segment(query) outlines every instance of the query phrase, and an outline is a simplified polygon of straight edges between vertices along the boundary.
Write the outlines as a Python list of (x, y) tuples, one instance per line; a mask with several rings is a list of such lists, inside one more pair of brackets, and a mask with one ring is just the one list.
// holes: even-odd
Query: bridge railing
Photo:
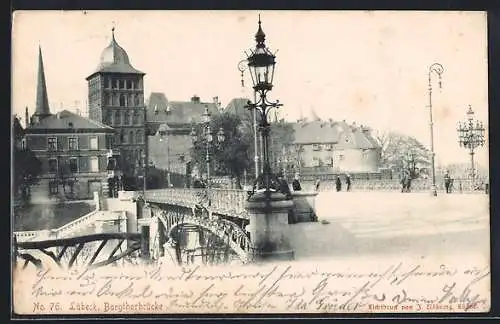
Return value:
[(215, 211), (222, 211), (243, 217), (246, 215), (245, 203), (247, 198), (247, 194), (245, 190), (227, 189), (199, 189), (177, 188), (166, 189), (148, 190), (146, 192), (146, 200), (153, 202), (166, 202), (175, 203), (189, 207), (192, 207), (202, 202), (208, 198), (210, 203), (209, 208)]

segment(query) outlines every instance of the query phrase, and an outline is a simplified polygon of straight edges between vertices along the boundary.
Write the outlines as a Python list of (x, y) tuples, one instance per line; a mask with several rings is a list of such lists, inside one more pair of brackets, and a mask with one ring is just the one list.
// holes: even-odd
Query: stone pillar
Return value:
[(294, 260), (294, 252), (289, 242), (289, 234), (288, 213), (294, 204), (292, 200), (287, 200), (283, 194), (275, 192), (271, 192), (267, 198), (265, 192), (256, 192), (248, 201), (245, 207), (248, 211), (250, 223), (247, 227), (254, 250), (254, 257), (255, 261)]

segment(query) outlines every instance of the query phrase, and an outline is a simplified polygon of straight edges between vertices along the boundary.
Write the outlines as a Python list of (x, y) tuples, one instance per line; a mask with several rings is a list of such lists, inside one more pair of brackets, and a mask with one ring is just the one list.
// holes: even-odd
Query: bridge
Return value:
[[(142, 260), (169, 262), (180, 264), (199, 262), (210, 264), (224, 262), (233, 262), (246, 263), (253, 262), (256, 249), (248, 228), (251, 218), (247, 205), (249, 194), (242, 190), (218, 189), (195, 189), (171, 188), (141, 192), (121, 192), (118, 198), (106, 198), (98, 197), (97, 210), (74, 221), (58, 229), (47, 231), (15, 232), (18, 250), (23, 251), (23, 259), (29, 258), (26, 254), (26, 250), (37, 250), (51, 257), (58, 265), (62, 255), (60, 251), (69, 251), (69, 245), (81, 250), (80, 243), (93, 241), (91, 248), (86, 248), (88, 256), (98, 252), (99, 242), (112, 241), (116, 238), (112, 235), (124, 235), (128, 233), (140, 233), (140, 243), (126, 244), (131, 238), (127, 239), (125, 243), (119, 240), (117, 247), (124, 248), (125, 252), (119, 255), (126, 257), (140, 255)], [(314, 200), (316, 193), (302, 193), (293, 193), (293, 205), (287, 223), (314, 220)], [(119, 226), (111, 231), (109, 238), (103, 232), (102, 226), (96, 227), (100, 220)], [(114, 247), (109, 257), (98, 262), (97, 266), (109, 264), (108, 260), (116, 260)], [(75, 262), (78, 252), (69, 258), (70, 266)], [(99, 237), (91, 237), (89, 241), (88, 234), (101, 233)], [(39, 261), (29, 260), (39, 266)], [(95, 266), (91, 261), (88, 265)]]
[[(202, 251), (198, 256), (205, 262), (210, 259), (211, 254), (217, 253), (217, 246), (226, 248), (224, 257), (227, 261), (229, 253), (241, 262), (246, 263), (254, 261), (256, 247), (250, 236), (248, 228), (251, 218), (247, 207), (248, 193), (242, 190), (220, 189), (177, 189), (149, 190), (145, 192), (145, 197), (137, 196), (138, 205), (142, 205), (143, 213), (139, 219), (142, 233), (150, 237), (150, 250), (154, 259), (166, 254), (168, 247), (165, 243), (172, 239), (175, 244), (173, 247), (178, 263), (183, 263), (182, 255), (186, 255), (185, 261), (190, 262), (197, 249)], [(288, 223), (292, 223), (303, 220), (314, 220), (314, 198), (317, 193), (295, 193), (292, 199), (295, 203), (291, 211)], [(184, 253), (178, 251), (183, 248)], [(212, 240), (206, 238), (212, 236)], [(161, 255), (153, 255), (157, 252)], [(184, 241), (181, 236), (185, 236)]]

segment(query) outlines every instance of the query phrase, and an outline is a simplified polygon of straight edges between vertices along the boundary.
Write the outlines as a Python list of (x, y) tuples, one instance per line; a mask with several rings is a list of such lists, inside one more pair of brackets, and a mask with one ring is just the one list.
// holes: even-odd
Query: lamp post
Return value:
[(251, 55), (247, 55), (247, 64), (251, 75), (255, 97), (254, 103), (248, 101), (246, 108), (260, 114), (260, 119), (259, 128), (261, 133), (262, 145), (262, 158), (263, 166), (262, 179), (265, 185), (266, 193), (269, 193), (271, 178), (271, 168), (269, 158), (269, 144), (270, 124), (268, 120), (268, 115), (271, 108), (276, 108), (282, 106), (278, 101), (272, 102), (267, 99), (268, 92), (272, 90), (274, 73), (276, 61), (275, 56), (265, 45), (265, 35), (261, 26), (260, 16), (259, 15), (258, 30), (255, 36), (256, 44), (255, 49), (251, 50)]
[[(202, 116), (202, 120), (204, 132), (203, 136), (205, 141), (206, 147), (206, 157), (205, 157), (207, 177), (207, 187), (209, 187), (211, 180), (210, 169), (211, 155), (210, 153), (214, 139), (212, 131), (210, 125), (211, 120), (211, 116), (208, 110), (208, 106), (205, 104), (205, 110)], [(221, 127), (216, 134), (216, 140), (217, 144), (222, 144), (225, 140), (225, 136), (223, 128)], [(191, 132), (191, 136), (194, 144), (198, 139), (198, 135), (193, 127)]]
[[(255, 174), (255, 178), (258, 178), (260, 173), (259, 154), (259, 145), (258, 132), (257, 113), (254, 108), (252, 111), (253, 122), (254, 140), (254, 154)], [(244, 87), (244, 83), (243, 74), (246, 69), (248, 69), (248, 60), (241, 60), (238, 64), (238, 68), (241, 73), (241, 86)], [(253, 96), (253, 101), (256, 102), (256, 91), (254, 91)]]
[(158, 130), (158, 131), (160, 138), (159, 137), (160, 142), (164, 142), (166, 143), (167, 151), (167, 180), (168, 188), (172, 187), (171, 179), (170, 166), (170, 150), (169, 139), (168, 134), (169, 136), (170, 127), (166, 124), (161, 124)]
[(475, 149), (484, 145), (485, 129), (483, 123), (476, 120), (474, 123), (474, 112), (469, 104), (469, 108), (467, 112), (467, 121), (463, 122), (459, 122), (457, 129), (459, 140), (459, 145), (469, 150), (471, 161), (471, 178), (473, 182), (476, 176), (475, 172), (474, 159)]
[(439, 63), (434, 63), (429, 67), (428, 76), (428, 87), (429, 109), (430, 123), (429, 121), (430, 131), (431, 158), (432, 180), (431, 193), (433, 196), (437, 196), (436, 182), (435, 167), (435, 158), (434, 145), (433, 123), (432, 100), (432, 86), (431, 77), (433, 73), (438, 75), (439, 81), (439, 88), (442, 88), (441, 76), (444, 71), (443, 66)]

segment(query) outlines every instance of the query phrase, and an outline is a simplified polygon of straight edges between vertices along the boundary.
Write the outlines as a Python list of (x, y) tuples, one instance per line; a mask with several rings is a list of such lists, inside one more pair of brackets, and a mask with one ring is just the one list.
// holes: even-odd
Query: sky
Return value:
[[(434, 125), (434, 142), (437, 164), (466, 163), (471, 161), (467, 151), (458, 145), (456, 127), (458, 122), (466, 119), (466, 110), (471, 104), (476, 118), (488, 125), (487, 49), (486, 14), (482, 12), (365, 11), (26, 11), (14, 12), (12, 37), (13, 83), (12, 112), (22, 117), (27, 106), (31, 115), (35, 109), (38, 60), (38, 45), (42, 48), (48, 94), (51, 111), (86, 109), (87, 85), (85, 78), (97, 68), (102, 50), (109, 44), (113, 25), (117, 42), (127, 51), (132, 65), (145, 73), (145, 99), (152, 92), (164, 92), (169, 100), (188, 101), (195, 93), (207, 102), (217, 95), (224, 107), (233, 97), (252, 97), (250, 75), (245, 71), (245, 86), (242, 87), (238, 63), (246, 57), (244, 51), (254, 47), (259, 13), (267, 44), (277, 57), (274, 87), (269, 98), (279, 100), (284, 106), (280, 109), (279, 116), (291, 121), (314, 114), (324, 119), (343, 120), (369, 126), (381, 132), (392, 131), (415, 137), (430, 148), (428, 78), (430, 65), (438, 61), (444, 68), (440, 90), (436, 73), (431, 76)], [(477, 150), (476, 162), (486, 167), (488, 162), (488, 141), (485, 146)]]

